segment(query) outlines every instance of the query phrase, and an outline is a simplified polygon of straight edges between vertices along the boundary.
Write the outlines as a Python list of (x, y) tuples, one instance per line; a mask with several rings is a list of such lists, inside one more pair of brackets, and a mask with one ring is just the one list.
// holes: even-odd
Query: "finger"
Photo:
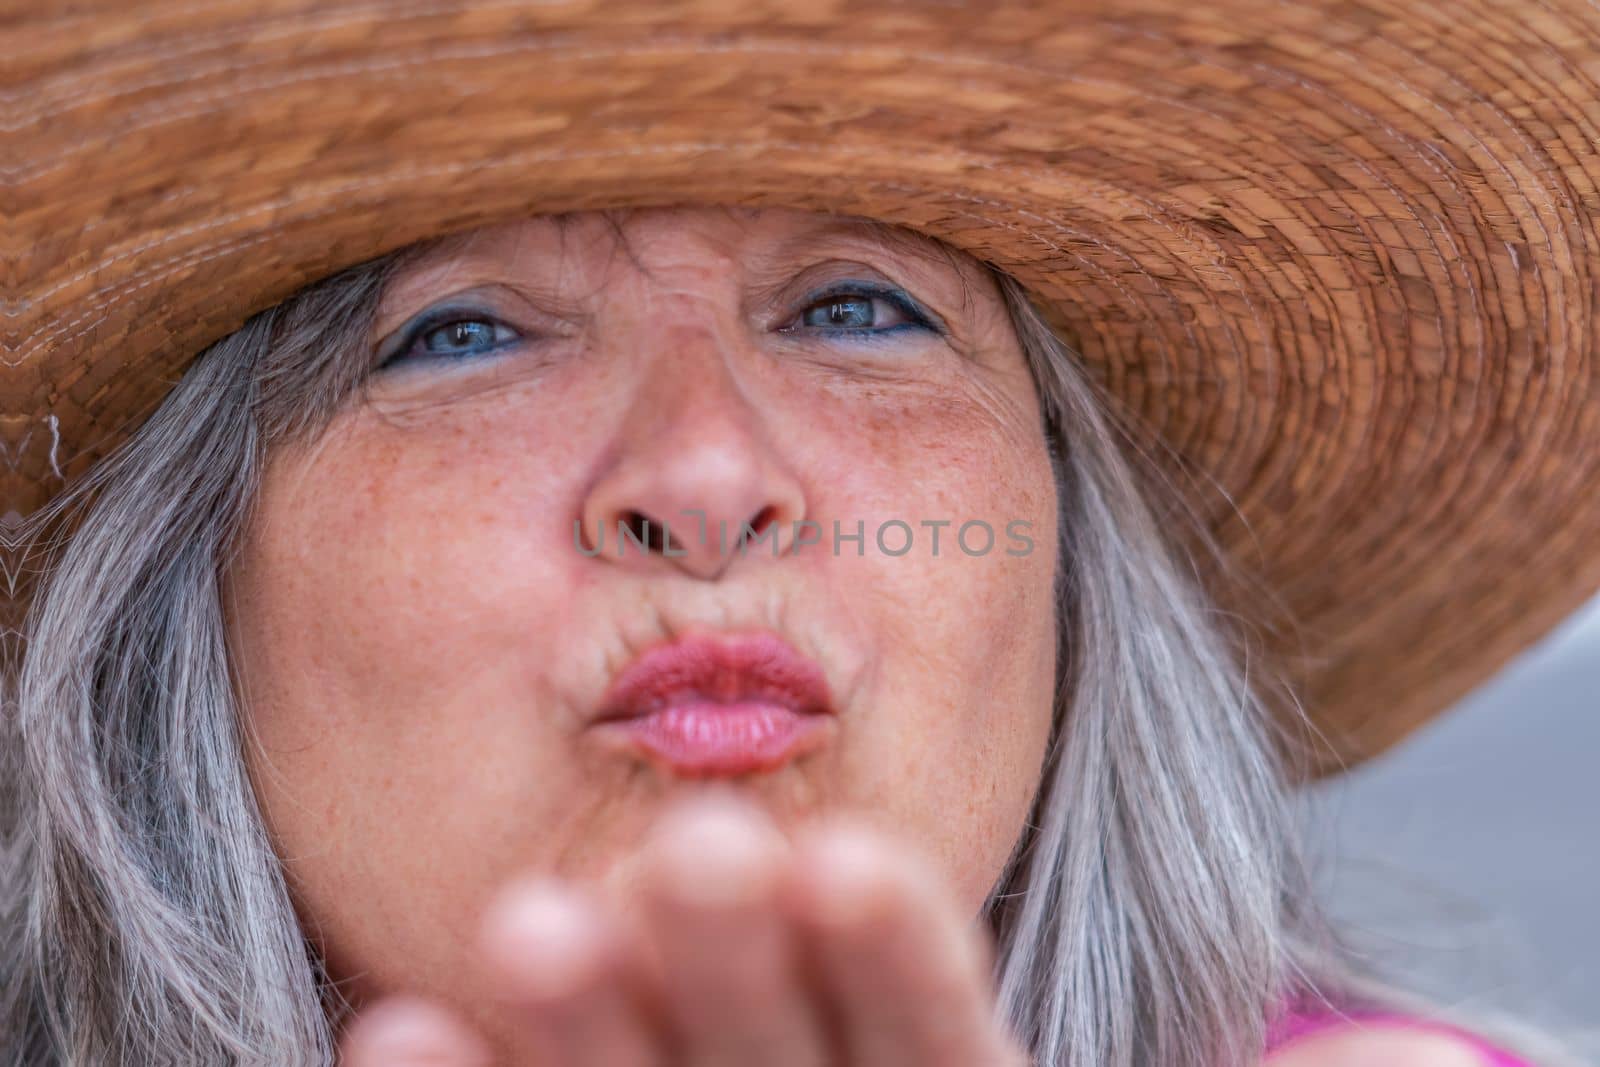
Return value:
[(995, 1020), (989, 968), (992, 954), (978, 925), (964, 913), (932, 866), (916, 854), (862, 823), (836, 820), (831, 825), (810, 827), (799, 836), (785, 898), (799, 928), (810, 933), (806, 946), (831, 1017), (843, 1040), (845, 1064), (875, 1067), (945, 1067), (1017, 1063), (1017, 1047)]
[(697, 1067), (820, 1067), (831, 1062), (823, 1022), (799, 969), (792, 931), (774, 899), (789, 850), (785, 839), (758, 808), (726, 791), (702, 794), (670, 811), (656, 826), (642, 856), (640, 879), (641, 909), (663, 972), (669, 976), (665, 1008), (676, 1038), (677, 1061)]
[(339, 1062), (342, 1067), (488, 1067), (492, 1057), (487, 1045), (464, 1024), (443, 1009), (419, 998), (396, 996), (378, 1002), (355, 1019), (340, 1042)]
[(483, 921), (483, 950), (504, 999), (512, 1005), (519, 1019), (519, 1038), (534, 1054), (531, 1062), (566, 1067), (656, 1067), (665, 1062), (662, 1036), (641, 1003), (638, 951), (623, 928), (592, 897), (571, 886), (544, 878), (528, 878), (509, 885), (493, 902)]

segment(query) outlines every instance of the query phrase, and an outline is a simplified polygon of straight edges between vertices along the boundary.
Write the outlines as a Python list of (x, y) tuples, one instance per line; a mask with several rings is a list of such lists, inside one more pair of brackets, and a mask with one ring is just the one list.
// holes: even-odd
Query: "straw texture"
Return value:
[(228, 2), (91, 0), (5, 19), (7, 255), (16, 261), (3, 327), (7, 506), (25, 514), (128, 434), (201, 348), (312, 279), (417, 239), (526, 212), (686, 202), (764, 204), (871, 215), (926, 231), (1012, 272), (1047, 304), (1156, 459), (1260, 588), (1261, 599), (1229, 608), (1290, 623), (1274, 647), (1334, 746), (1323, 771), (1379, 752), (1446, 705), (1600, 588), (1600, 5), (1588, 0), (1122, 0), (842, 2), (746, 0)]

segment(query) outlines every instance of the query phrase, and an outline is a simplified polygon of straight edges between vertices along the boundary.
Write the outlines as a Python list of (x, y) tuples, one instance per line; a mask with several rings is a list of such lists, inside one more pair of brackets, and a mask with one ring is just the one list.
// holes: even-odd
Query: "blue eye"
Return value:
[(429, 331), (421, 336), (423, 350), (431, 354), (468, 354), (489, 349), (505, 340), (504, 334), (497, 324), (483, 320), (460, 320)]
[[(807, 326), (819, 326), (823, 325), (856, 328), (870, 327), (876, 324), (876, 318), (873, 299), (869, 297), (856, 297), (844, 296), (810, 306), (802, 317)], [(811, 313), (816, 310), (822, 310), (823, 316), (815, 316)]]
[[(860, 283), (847, 283), (810, 295), (799, 317), (800, 326), (808, 331), (872, 340), (911, 331), (940, 332), (915, 302), (901, 290)], [(793, 326), (779, 332), (794, 332)], [(890, 321), (883, 325), (886, 314)]]
[(483, 355), (505, 347), (521, 339), (521, 334), (494, 317), (475, 310), (445, 307), (428, 312), (403, 332), (403, 338), (379, 363), (379, 370), (396, 363), (418, 360), (459, 360)]

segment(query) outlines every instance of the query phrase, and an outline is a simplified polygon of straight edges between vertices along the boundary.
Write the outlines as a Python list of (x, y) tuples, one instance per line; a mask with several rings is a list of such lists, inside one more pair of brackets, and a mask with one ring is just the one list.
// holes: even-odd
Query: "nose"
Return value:
[(794, 541), (796, 523), (805, 518), (806, 504), (801, 484), (773, 439), (771, 422), (746, 395), (726, 353), (729, 341), (714, 330), (659, 335), (654, 342), (666, 350), (642, 361), (646, 365), (612, 451), (612, 460), (584, 497), (577, 540), (585, 553), (610, 565), (644, 569), (670, 568), (698, 579), (716, 580), (744, 555), (783, 555)]

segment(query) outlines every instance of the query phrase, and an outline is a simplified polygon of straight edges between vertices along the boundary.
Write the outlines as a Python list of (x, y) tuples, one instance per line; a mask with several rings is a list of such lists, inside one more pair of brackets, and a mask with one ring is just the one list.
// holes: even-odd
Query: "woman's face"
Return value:
[[(921, 239), (885, 239), (858, 220), (790, 211), (695, 208), (535, 219), (481, 231), (407, 267), (386, 289), (375, 322), (370, 383), (317, 439), (273, 453), (241, 555), (229, 573), (231, 638), (250, 732), (250, 773), (307, 927), (355, 999), (402, 988), (434, 995), (481, 1016), (475, 933), (486, 901), (513, 874), (532, 871), (608, 884), (668, 800), (717, 776), (751, 795), (786, 829), (810, 814), (847, 808), (904, 836), (939, 866), (975, 916), (1022, 829), (1049, 735), (1055, 672), (1056, 496), (1035, 389), (997, 287), (972, 259), (946, 257)], [(705, 699), (784, 702), (783, 669), (739, 671), (737, 653), (777, 641), (817, 668), (831, 702), (793, 748), (772, 750), (760, 766), (661, 756), (626, 730), (597, 725), (619, 676), (645, 652), (689, 648), (642, 691), (672, 697), (674, 674), (714, 660), (730, 690)], [(672, 555), (618, 540), (618, 524), (669, 523)], [(743, 523), (767, 538), (736, 546)]]

